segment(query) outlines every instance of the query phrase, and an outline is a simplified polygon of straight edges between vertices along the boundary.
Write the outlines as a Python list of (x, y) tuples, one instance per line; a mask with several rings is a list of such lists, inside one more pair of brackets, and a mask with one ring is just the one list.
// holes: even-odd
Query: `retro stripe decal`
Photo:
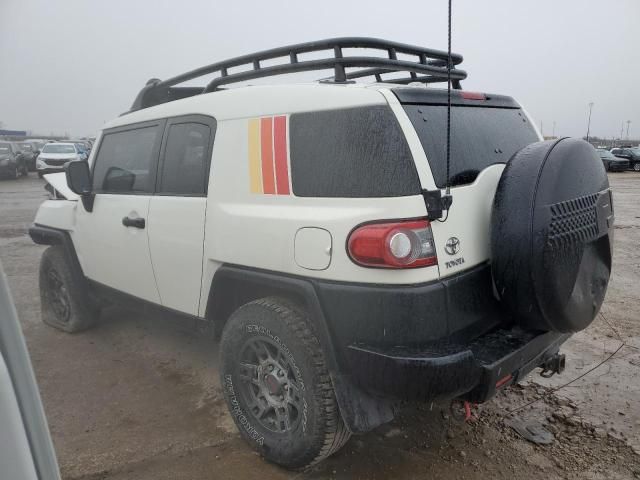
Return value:
[(248, 127), (248, 150), (250, 189), (251, 193), (290, 195), (290, 187), (288, 157), (287, 124), (287, 116), (283, 116), (263, 117), (249, 120)]
[(277, 194), (289, 195), (289, 179), (288, 168), (286, 126), (286, 116), (278, 116), (274, 118), (274, 158), (276, 174), (276, 180)]

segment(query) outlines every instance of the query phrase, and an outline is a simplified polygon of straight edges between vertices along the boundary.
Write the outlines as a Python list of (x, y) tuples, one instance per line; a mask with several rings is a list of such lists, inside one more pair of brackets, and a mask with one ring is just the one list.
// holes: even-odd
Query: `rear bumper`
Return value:
[(493, 396), (499, 388), (517, 382), (535, 368), (541, 365), (558, 353), (560, 347), (571, 335), (552, 332), (526, 332), (517, 328), (507, 329), (499, 328), (478, 338), (468, 345), (442, 344), (426, 345), (420, 348), (400, 348), (382, 349), (359, 345), (349, 346), (348, 354), (355, 380), (365, 388), (384, 395), (404, 400), (429, 400), (460, 397), (478, 403), (484, 402)]
[(516, 381), (557, 353), (560, 345), (569, 337), (565, 334), (526, 331), (516, 327), (517, 322), (506, 313), (494, 295), (490, 264), (483, 264), (456, 275), (435, 282), (413, 285), (396, 285), (349, 284), (323, 281), (316, 282), (316, 289), (336, 354), (345, 374), (366, 391), (386, 397), (423, 400), (463, 397), (480, 403), (495, 394), (495, 384), (509, 374), (513, 376), (506, 384)]

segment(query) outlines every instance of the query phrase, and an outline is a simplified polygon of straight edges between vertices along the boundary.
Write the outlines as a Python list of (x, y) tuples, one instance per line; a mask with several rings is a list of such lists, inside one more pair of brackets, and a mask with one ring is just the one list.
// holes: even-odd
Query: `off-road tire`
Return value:
[[(347, 442), (351, 434), (346, 427), (341, 416), (320, 343), (311, 328), (304, 311), (282, 299), (264, 298), (244, 305), (233, 314), (225, 326), (221, 340), (220, 357), (221, 384), (230, 413), (244, 439), (256, 450), (268, 460), (289, 469), (304, 470), (336, 452)], [(281, 350), (285, 362), (289, 362), (291, 375), (286, 376), (296, 384), (300, 393), (302, 410), (289, 431), (274, 432), (265, 419), (259, 420), (254, 410), (247, 398), (260, 388), (253, 382), (243, 381), (240, 372), (246, 362), (244, 345), (255, 345), (251, 342), (266, 342)], [(268, 377), (266, 368), (260, 367), (255, 370), (257, 379)], [(263, 405), (268, 405), (267, 400), (263, 397)], [(261, 358), (256, 355), (257, 363)]]
[(46, 249), (41, 258), (39, 276), (41, 307), (41, 312), (43, 323), (68, 333), (76, 333), (92, 327), (96, 322), (100, 313), (99, 309), (86, 294), (84, 288), (74, 276), (62, 246), (54, 245)]

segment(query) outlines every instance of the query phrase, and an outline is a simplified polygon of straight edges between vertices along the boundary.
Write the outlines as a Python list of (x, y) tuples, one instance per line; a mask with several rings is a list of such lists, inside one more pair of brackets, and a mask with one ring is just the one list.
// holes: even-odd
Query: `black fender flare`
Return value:
[(73, 275), (85, 294), (89, 294), (88, 283), (81, 266), (72, 240), (69, 232), (65, 230), (45, 226), (39, 224), (34, 224), (29, 228), (28, 232), (34, 243), (41, 245), (61, 245), (64, 250), (66, 259), (71, 269)]
[(313, 282), (307, 278), (238, 266), (225, 264), (216, 271), (210, 288), (205, 317), (214, 323), (215, 336), (219, 338), (226, 322), (233, 312), (243, 305), (256, 299), (268, 297), (280, 297), (298, 304), (308, 313), (311, 325), (321, 345), (333, 384), (343, 420), (352, 433), (365, 433), (382, 424), (391, 421), (394, 416), (394, 407), (392, 401), (372, 395), (361, 388), (352, 380), (339, 351), (335, 349), (335, 344)]

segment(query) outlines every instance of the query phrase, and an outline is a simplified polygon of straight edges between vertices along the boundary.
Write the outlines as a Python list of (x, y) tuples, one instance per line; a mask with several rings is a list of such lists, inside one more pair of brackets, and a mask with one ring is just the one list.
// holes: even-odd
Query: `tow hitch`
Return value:
[(541, 376), (545, 378), (549, 378), (555, 374), (560, 374), (564, 371), (565, 367), (566, 359), (564, 354), (556, 354), (548, 359), (542, 364), (540, 366), (542, 369)]

